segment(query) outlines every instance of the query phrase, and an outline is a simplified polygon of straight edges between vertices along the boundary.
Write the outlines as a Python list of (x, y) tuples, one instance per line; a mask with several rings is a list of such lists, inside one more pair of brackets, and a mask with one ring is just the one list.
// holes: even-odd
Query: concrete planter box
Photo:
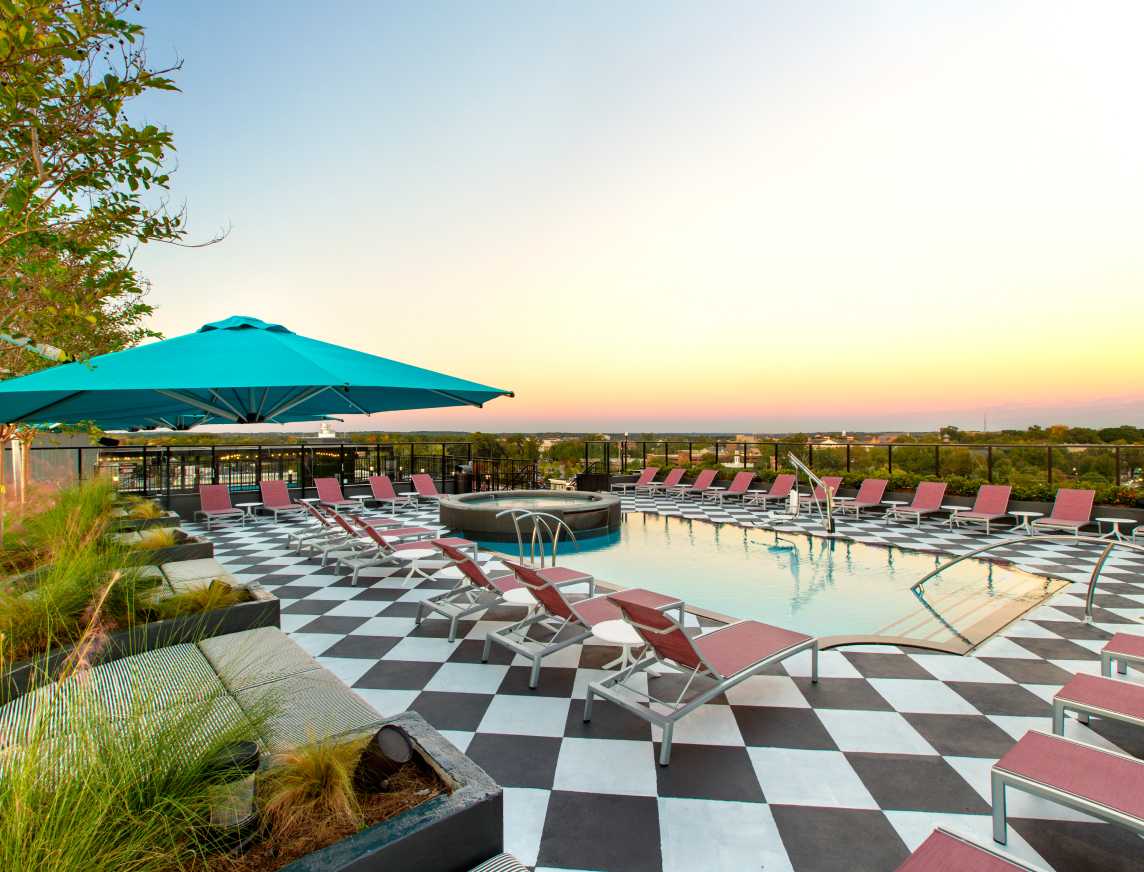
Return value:
[[(254, 598), (250, 601), (214, 610), (144, 624), (111, 634), (108, 642), (93, 659), (93, 665), (164, 647), (266, 626), (280, 627), (280, 601), (254, 582), (246, 587)], [(34, 657), (14, 664), (13, 668), (0, 675), (0, 705), (24, 694), (33, 687), (55, 678), (73, 649), (69, 646), (46, 656)]]
[(111, 529), (115, 532), (126, 532), (137, 531), (155, 528), (178, 527), (182, 520), (176, 512), (165, 512), (164, 514), (153, 518), (118, 518), (112, 522)]
[(282, 868), (281, 872), (394, 872), (398, 870), (433, 870), (437, 872), (465, 872), (503, 851), (503, 801), (501, 789), (492, 778), (414, 712), (407, 712), (386, 721), (401, 727), (407, 732), (421, 756), (453, 789), (451, 794), (440, 796), (297, 860)]
[(156, 549), (138, 549), (141, 565), (158, 565), (183, 561), (210, 558), (214, 556), (214, 542), (189, 535), (186, 541), (168, 547)]

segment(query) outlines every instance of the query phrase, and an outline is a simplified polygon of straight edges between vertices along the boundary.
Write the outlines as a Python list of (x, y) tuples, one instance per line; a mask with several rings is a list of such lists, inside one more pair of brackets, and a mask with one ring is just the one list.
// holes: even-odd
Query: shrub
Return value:
[(212, 579), (208, 584), (192, 587), (159, 601), (154, 608), (161, 618), (171, 618), (183, 615), (204, 612), (233, 605), (250, 599), (249, 592), (244, 588), (237, 588), (220, 579)]

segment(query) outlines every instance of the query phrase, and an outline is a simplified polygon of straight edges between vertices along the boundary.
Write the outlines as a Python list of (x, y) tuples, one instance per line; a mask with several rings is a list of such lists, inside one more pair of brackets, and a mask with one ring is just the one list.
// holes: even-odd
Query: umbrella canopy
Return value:
[(510, 392), (294, 334), (284, 327), (241, 315), (205, 325), (189, 334), (0, 382), (0, 421), (28, 423), (98, 421), (132, 423), (209, 416), (212, 423), (271, 423), (319, 419), (323, 416), (466, 405), (478, 406), (499, 396), (513, 396)]

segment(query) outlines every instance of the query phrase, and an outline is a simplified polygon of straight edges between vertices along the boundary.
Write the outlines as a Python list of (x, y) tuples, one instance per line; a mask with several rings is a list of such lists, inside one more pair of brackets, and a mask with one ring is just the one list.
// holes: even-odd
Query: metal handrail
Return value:
[[(495, 516), (499, 518), (505, 515), (511, 515), (518, 538), (518, 553), (522, 563), (524, 559), (524, 546), (519, 521), (523, 519), (530, 519), (534, 522), (530, 538), (528, 562), (531, 566), (535, 561), (535, 550), (539, 549), (541, 569), (544, 567), (544, 545), (543, 536), (540, 532), (542, 527), (547, 532), (552, 545), (552, 566), (556, 565), (561, 531), (566, 529), (574, 545), (579, 548), (578, 541), (571, 527), (561, 518), (553, 514), (517, 508), (503, 510)], [(555, 527), (549, 522), (555, 522)]]
[(1122, 547), (1144, 553), (1144, 546), (1135, 543), (1117, 539), (1090, 535), (1047, 535), (1033, 534), (1003, 540), (989, 544), (959, 556), (935, 568), (912, 585), (911, 591), (921, 597), (923, 585), (932, 578), (949, 568), (965, 560), (997, 548), (1028, 542), (1053, 542), (1098, 544), (1105, 546), (1097, 560), (1090, 575), (1085, 600), (1085, 623), (1093, 623), (1092, 614), (1097, 583), (1100, 574), (1114, 547)]
[[(833, 515), (833, 492), (817, 475), (791, 451), (787, 457), (796, 470), (796, 494), (797, 492), (797, 471), (800, 470), (806, 474), (811, 486), (811, 497), (820, 515), (823, 519), (824, 527), (827, 533), (833, 533), (835, 529)], [(824, 514), (815, 491), (815, 485), (822, 488), (825, 495), (826, 509)]]

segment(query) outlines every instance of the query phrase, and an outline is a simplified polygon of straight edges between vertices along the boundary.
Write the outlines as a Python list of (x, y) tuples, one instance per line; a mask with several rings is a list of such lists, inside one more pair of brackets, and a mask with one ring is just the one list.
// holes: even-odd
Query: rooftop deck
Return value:
[[(283, 600), (282, 628), (384, 715), (415, 708), (505, 787), (505, 848), (539, 869), (676, 870), (716, 869), (891, 870), (939, 824), (990, 842), (989, 768), (1029, 728), (1049, 730), (1052, 695), (1076, 673), (1099, 673), (1098, 650), (1112, 633), (1144, 618), (1144, 555), (1117, 555), (1104, 571), (1093, 625), (1083, 623), (1084, 588), (1095, 552), (1068, 544), (1033, 542), (1003, 554), (1024, 567), (1069, 581), (1069, 586), (964, 657), (886, 645), (851, 646), (822, 653), (820, 684), (810, 684), (808, 657), (796, 657), (738, 686), (677, 725), (671, 766), (656, 766), (657, 735), (646, 722), (599, 701), (590, 725), (581, 720), (584, 688), (618, 652), (599, 643), (574, 646), (546, 660), (537, 691), (527, 689), (527, 669), (502, 650), (480, 664), (483, 635), (522, 615), (521, 609), (498, 607), (465, 622), (456, 644), (445, 640), (446, 622), (430, 618), (415, 628), (416, 602), (453, 582), (448, 568), (413, 586), (399, 569), (365, 570), (359, 586), (314, 558), (297, 556), (286, 545), (287, 526), (264, 522), (211, 532), (218, 558), (242, 579), (257, 580)], [(1015, 794), (1010, 803), (1010, 851), (1034, 863), (1058, 870), (1138, 870), (1141, 844), (1135, 836), (1028, 796)], [(955, 554), (989, 541), (982, 535), (952, 532), (939, 522), (910, 525), (869, 521), (841, 523), (839, 533), (858, 540)], [(1144, 756), (1144, 736), (1116, 723), (1094, 720), (1089, 728), (1070, 718), (1066, 735)], [(702, 522), (765, 526), (756, 513), (642, 500), (626, 509), (681, 514)], [(435, 522), (435, 507), (405, 512), (409, 521)], [(680, 682), (676, 675), (653, 679), (660, 695)]]

